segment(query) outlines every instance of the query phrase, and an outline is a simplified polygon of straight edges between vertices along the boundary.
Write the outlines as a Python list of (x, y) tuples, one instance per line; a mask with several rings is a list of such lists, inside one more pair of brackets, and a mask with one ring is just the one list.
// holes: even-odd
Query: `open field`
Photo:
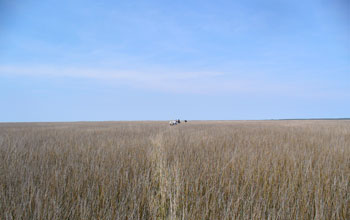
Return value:
[(75, 123), (0, 123), (0, 219), (269, 219), (350, 219), (350, 121), (316, 121), (197, 121), (170, 127), (167, 122), (107, 122)]

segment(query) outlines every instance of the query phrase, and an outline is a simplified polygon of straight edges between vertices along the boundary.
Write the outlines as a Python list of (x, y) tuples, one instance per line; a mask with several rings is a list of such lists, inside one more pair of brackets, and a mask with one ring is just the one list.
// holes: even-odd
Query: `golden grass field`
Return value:
[(168, 122), (98, 122), (64, 123), (0, 123), (0, 219), (196, 219), (350, 219), (350, 121), (192, 121), (170, 127)]

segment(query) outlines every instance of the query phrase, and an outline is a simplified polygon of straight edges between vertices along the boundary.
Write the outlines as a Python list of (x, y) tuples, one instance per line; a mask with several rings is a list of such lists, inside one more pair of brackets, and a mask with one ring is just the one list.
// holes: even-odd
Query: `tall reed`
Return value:
[(195, 121), (170, 127), (167, 122), (105, 122), (83, 123), (38, 123), (0, 124), (0, 219), (350, 219), (350, 121)]

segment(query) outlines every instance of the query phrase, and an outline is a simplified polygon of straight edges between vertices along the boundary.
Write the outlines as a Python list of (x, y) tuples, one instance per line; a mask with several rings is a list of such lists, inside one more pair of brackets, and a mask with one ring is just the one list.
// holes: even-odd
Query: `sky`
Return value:
[(0, 122), (64, 121), (159, 120), (185, 119), (190, 120), (243, 120), (297, 118), (335, 118), (350, 117), (350, 0), (296, 0), (290, 1), (270, 0), (232, 1), (220, 0), (214, 1), (200, 0), (174, 1), (162, 0), (135, 1), (49, 0), (0, 0)]

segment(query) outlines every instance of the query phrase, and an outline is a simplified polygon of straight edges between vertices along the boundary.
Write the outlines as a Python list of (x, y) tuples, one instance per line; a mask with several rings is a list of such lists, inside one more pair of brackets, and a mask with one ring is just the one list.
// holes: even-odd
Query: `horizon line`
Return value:
[[(13, 123), (13, 124), (18, 123), (79, 123), (100, 122), (160, 122), (169, 121), (167, 120), (80, 120), (76, 121), (14, 121), (8, 122), (4, 121), (0, 121), (0, 124)], [(193, 121), (273, 121), (294, 120), (350, 120), (350, 116), (349, 118), (345, 117), (340, 117), (342, 118), (292, 118), (272, 119), (192, 119), (194, 120), (188, 119), (184, 119), (182, 120)]]

